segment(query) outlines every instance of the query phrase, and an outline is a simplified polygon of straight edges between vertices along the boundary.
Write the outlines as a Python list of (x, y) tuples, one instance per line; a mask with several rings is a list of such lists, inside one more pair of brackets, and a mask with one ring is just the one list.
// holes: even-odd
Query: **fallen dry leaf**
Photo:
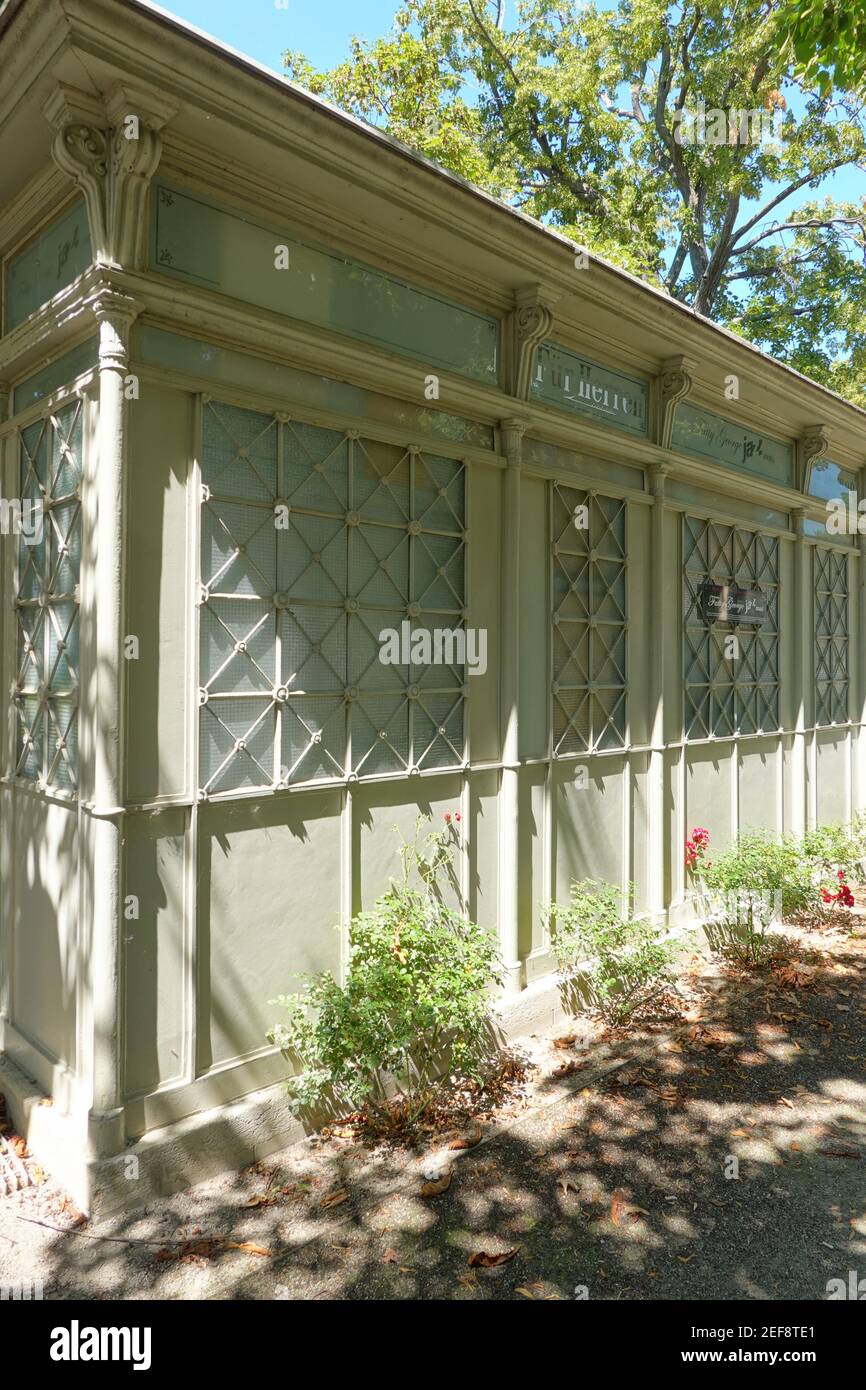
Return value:
[(615, 1225), (621, 1225), (625, 1220), (633, 1224), (637, 1222), (641, 1214), (650, 1215), (645, 1209), (633, 1205), (624, 1192), (618, 1190), (614, 1192), (611, 1202), (610, 1217)]
[(388, 1248), (383, 1252), (382, 1259), (382, 1263), (389, 1264), (399, 1264), (399, 1257), (397, 1251), (392, 1248)]
[(470, 1267), (490, 1268), (499, 1266), (513, 1259), (521, 1248), (517, 1246), (502, 1252), (494, 1253), (482, 1251), (471, 1252), (468, 1262)]
[(327, 1195), (320, 1200), (319, 1207), (323, 1209), (334, 1207), (343, 1203), (349, 1198), (349, 1193), (345, 1190), (340, 1190)]
[(459, 1136), (448, 1145), (449, 1150), (455, 1151), (471, 1149), (479, 1144), (482, 1138), (482, 1131), (480, 1126), (476, 1124), (468, 1131), (464, 1134)]
[(261, 1257), (270, 1257), (271, 1251), (267, 1248), (248, 1241), (239, 1243), (232, 1241), (225, 1241), (225, 1248), (242, 1252)]
[(567, 1077), (585, 1069), (587, 1062), (571, 1059), (557, 1067), (552, 1072), (553, 1078), (562, 1078)]
[(577, 1036), (576, 1033), (572, 1033), (553, 1040), (553, 1045), (558, 1048), (566, 1048), (572, 1046), (576, 1040)]
[(452, 1179), (452, 1174), (449, 1170), (440, 1178), (427, 1181), (422, 1185), (420, 1193), (422, 1197), (429, 1198), (437, 1196), (445, 1192), (450, 1186)]

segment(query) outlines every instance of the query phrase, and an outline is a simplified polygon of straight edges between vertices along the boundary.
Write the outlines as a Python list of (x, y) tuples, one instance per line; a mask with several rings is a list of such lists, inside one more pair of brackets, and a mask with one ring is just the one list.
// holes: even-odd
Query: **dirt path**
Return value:
[[(690, 997), (685, 1017), (630, 1038), (606, 1037), (582, 1024), (571, 1047), (553, 1047), (552, 1036), (529, 1040), (539, 1068), (526, 1095), (483, 1126), (483, 1142), (460, 1153), (441, 1147), (423, 1156), (369, 1151), (349, 1137), (330, 1137), (154, 1204), (146, 1212), (61, 1234), (29, 1222), (69, 1225), (74, 1218), (48, 1184), (0, 1201), (0, 1274), (3, 1282), (40, 1280), (47, 1298), (460, 1299), (827, 1299), (829, 1280), (866, 1276), (866, 937), (835, 931), (789, 931), (795, 967), (742, 980), (694, 962), (683, 978)], [(422, 1183), (451, 1168), (451, 1184), (438, 1197), (421, 1196)], [(571, 1076), (553, 1075), (571, 1062)]]

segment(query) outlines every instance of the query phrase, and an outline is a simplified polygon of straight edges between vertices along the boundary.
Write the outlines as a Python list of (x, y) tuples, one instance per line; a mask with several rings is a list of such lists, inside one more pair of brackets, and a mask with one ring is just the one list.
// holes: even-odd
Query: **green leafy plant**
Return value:
[(816, 870), (830, 880), (834, 879), (840, 871), (848, 878), (852, 877), (863, 882), (863, 860), (866, 855), (866, 816), (859, 812), (849, 825), (832, 824), (807, 831), (803, 838), (803, 851)]
[(358, 915), (350, 923), (345, 983), (339, 983), (329, 971), (308, 978), (307, 991), (275, 1000), (287, 1010), (287, 1019), (267, 1035), (299, 1070), (286, 1083), (295, 1114), (329, 1105), (378, 1112), (380, 1119), (394, 1112), (388, 1097), (395, 1090), (401, 1117), (412, 1122), (427, 1108), (437, 1091), (466, 1080), (480, 1081), (489, 1055), (489, 993), (503, 978), (496, 937), (446, 905), (444, 877), (454, 880), (451, 852), (458, 840), (454, 816), (446, 818), (446, 827), (419, 843), (426, 818), (419, 817), (414, 838), (401, 846), (402, 876), (369, 910)]
[(552, 945), (562, 977), (572, 982), (579, 973), (582, 962), (592, 960), (592, 971), (589, 986), (594, 1004), (610, 1023), (622, 1024), (653, 999), (669, 979), (673, 948), (661, 939), (661, 930), (650, 921), (630, 915), (635, 892), (630, 884), (624, 913), (622, 891), (608, 883), (597, 880), (583, 880), (572, 884), (568, 903), (551, 905), (548, 912), (552, 927)]
[(704, 847), (691, 871), (699, 878), (699, 906), (711, 945), (714, 949), (746, 966), (756, 967), (768, 962), (777, 947), (767, 934), (772, 922), (799, 912), (818, 909), (819, 897), (811, 865), (803, 850), (802, 843), (789, 836), (776, 840), (761, 832), (742, 834), (731, 848), (707, 861)]

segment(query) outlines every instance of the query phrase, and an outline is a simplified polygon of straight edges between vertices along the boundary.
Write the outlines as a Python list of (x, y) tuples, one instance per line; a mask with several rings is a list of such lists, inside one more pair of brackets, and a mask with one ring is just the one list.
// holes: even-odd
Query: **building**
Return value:
[[(3, 257), (0, 442), (3, 484), (0, 847), (3, 1066), (0, 1087), (32, 1143), (85, 1207), (107, 1210), (273, 1151), (297, 1133), (278, 1084), (285, 1064), (265, 1040), (274, 998), (306, 970), (341, 967), (341, 924), (384, 889), (396, 863), (392, 826), (461, 811), (461, 894), (472, 918), (497, 927), (510, 976), (503, 1009), (513, 1028), (552, 1017), (558, 998), (542, 907), (587, 874), (635, 886), (638, 908), (677, 923), (689, 916), (682, 847), (689, 827), (703, 823), (719, 845), (747, 826), (799, 829), (864, 807), (864, 564), (855, 508), (864, 460), (864, 413), (656, 291), (140, 0), (6, 0), (0, 7), (0, 253)], [(852, 492), (854, 523), (836, 535), (825, 504)], [(406, 657), (399, 641), (418, 630), (440, 638)], [(395, 661), (381, 661), (383, 631), (396, 634)]]

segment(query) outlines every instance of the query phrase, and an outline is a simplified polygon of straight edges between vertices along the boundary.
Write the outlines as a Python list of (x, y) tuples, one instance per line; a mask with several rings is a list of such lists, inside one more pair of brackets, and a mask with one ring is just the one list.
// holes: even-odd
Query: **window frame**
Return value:
[[(280, 639), (275, 641), (273, 679), (270, 698), (265, 687), (249, 696), (262, 701), (264, 723), (275, 722), (266, 747), (273, 747), (273, 767), (268, 755), (259, 781), (227, 786), (224, 774), (234, 754), (229, 754), (205, 774), (204, 710), (218, 692), (209, 689), (215, 677), (205, 669), (204, 622), (209, 601), (217, 597), (231, 602), (232, 596), (205, 584), (206, 508), (223, 498), (208, 487), (205, 438), (207, 411), (236, 411), (249, 420), (258, 417), (263, 429), (276, 431), (276, 478), (273, 496), (277, 504), (287, 503), (291, 512), (322, 517), (317, 511), (291, 499), (309, 480), (309, 476), (292, 489), (287, 488), (286, 442), (290, 431), (298, 430), (340, 437), (334, 453), (346, 449), (346, 470), (354, 469), (356, 450), (368, 443), (373, 449), (394, 450), (408, 467), (412, 483), (411, 520), (416, 521), (414, 513), (417, 459), (441, 459), (453, 467), (462, 502), (462, 526), (454, 526), (447, 534), (454, 541), (462, 585), (462, 603), (446, 614), (442, 608), (422, 607), (409, 620), (423, 619), (419, 626), (466, 629), (469, 613), (469, 466), (463, 454), (433, 440), (428, 448), (395, 441), (393, 433), (377, 432), (373, 423), (364, 421), (364, 430), (351, 428), (340, 417), (325, 418), (318, 412), (287, 414), (240, 399), (228, 391), (217, 396), (200, 395), (199, 462), (196, 475), (201, 489), (194, 564), (197, 587), (196, 681), (199, 706), (196, 712), (196, 797), (201, 801), (234, 799), (288, 790), (325, 789), (352, 783), (402, 779), (419, 773), (452, 775), (469, 767), (468, 681), (465, 669), (462, 681), (447, 688), (454, 697), (443, 726), (448, 728), (456, 711), (460, 736), (448, 741), (454, 755), (447, 763), (429, 765), (423, 761), (438, 735), (422, 751), (422, 765), (415, 763), (415, 706), (424, 707), (424, 699), (434, 693), (434, 683), (408, 682), (400, 690), (401, 703), (408, 706), (408, 742), (405, 762), (391, 769), (365, 769), (373, 744), (359, 761), (352, 757), (352, 711), (348, 709), (342, 720), (342, 759), (329, 775), (294, 776), (309, 755), (311, 744), (293, 761), (285, 759), (284, 725), (303, 696), (292, 697), (290, 671), (281, 669)], [(324, 692), (308, 692), (321, 701), (331, 699), (338, 706), (356, 705), (363, 710), (366, 691), (347, 684)], [(345, 531), (349, 566), (349, 530), (362, 533), (365, 525), (378, 525), (374, 519), (361, 517), (350, 526), (347, 512), (342, 518), (336, 509), (324, 515), (336, 524), (335, 537)], [(369, 611), (383, 611), (370, 604), (347, 608), (354, 595), (348, 591), (345, 598), (346, 674), (348, 678), (351, 621)], [(338, 615), (339, 601), (319, 603), (276, 591), (273, 598), (286, 597), (286, 614), (293, 608), (322, 607)], [(431, 534), (446, 534), (422, 525), (408, 536), (409, 546)], [(398, 629), (404, 614), (395, 607), (393, 626)], [(352, 472), (344, 475), (348, 500)], [(282, 631), (278, 612), (276, 632)], [(347, 590), (352, 589), (347, 568)], [(277, 691), (288, 691), (277, 701)], [(434, 664), (422, 671), (437, 670)], [(267, 510), (267, 500), (258, 503)]]

